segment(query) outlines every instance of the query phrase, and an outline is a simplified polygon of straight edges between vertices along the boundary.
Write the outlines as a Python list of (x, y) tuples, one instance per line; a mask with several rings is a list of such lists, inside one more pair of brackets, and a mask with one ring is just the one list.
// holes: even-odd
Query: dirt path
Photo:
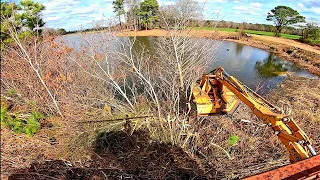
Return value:
[(309, 51), (319, 54), (320, 54), (320, 47), (316, 46), (312, 46), (307, 44), (301, 43), (294, 40), (282, 38), (268, 36), (252, 35), (253, 36), (257, 39), (273, 42), (278, 43), (284, 44), (289, 46), (293, 46)]
[[(316, 46), (312, 46), (293, 40), (275, 37), (256, 35), (251, 35), (251, 37), (240, 37), (239, 33), (233, 32), (225, 32), (219, 31), (215, 32), (207, 30), (195, 30), (181, 34), (194, 37), (198, 37), (215, 39), (220, 40), (231, 41), (247, 45), (258, 48), (263, 49), (269, 52), (275, 53), (278, 57), (294, 62), (297, 66), (310, 72), (320, 76), (320, 47)], [(168, 36), (171, 34), (167, 31), (157, 29), (155, 30), (146, 30), (134, 32), (135, 31), (129, 31), (123, 32), (116, 34), (119, 36)]]

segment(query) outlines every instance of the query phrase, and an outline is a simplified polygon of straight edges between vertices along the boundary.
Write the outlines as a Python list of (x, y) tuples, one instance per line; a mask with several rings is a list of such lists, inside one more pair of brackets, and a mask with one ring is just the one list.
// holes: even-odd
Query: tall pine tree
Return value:
[(146, 29), (150, 28), (150, 24), (154, 29), (155, 24), (158, 20), (159, 18), (158, 13), (159, 9), (159, 5), (157, 1), (158, 0), (146, 0), (140, 3), (140, 10), (138, 15), (140, 16), (142, 25), (143, 25), (145, 29)]
[(114, 2), (113, 0), (113, 5), (114, 11), (112, 12), (115, 12), (119, 19), (120, 27), (121, 29), (122, 27), (121, 21), (121, 17), (124, 13), (125, 15), (124, 4), (124, 0), (115, 0)]

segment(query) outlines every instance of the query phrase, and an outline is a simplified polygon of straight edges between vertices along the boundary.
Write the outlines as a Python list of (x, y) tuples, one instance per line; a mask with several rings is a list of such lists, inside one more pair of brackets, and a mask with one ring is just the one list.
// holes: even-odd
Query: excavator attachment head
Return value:
[(189, 101), (195, 103), (197, 110), (197, 116), (207, 116), (221, 114), (229, 114), (233, 113), (238, 106), (241, 101), (236, 97), (234, 93), (233, 93), (220, 82), (216, 79), (216, 75), (208, 74), (203, 74), (202, 78), (200, 83), (193, 83), (191, 87), (191, 96)]

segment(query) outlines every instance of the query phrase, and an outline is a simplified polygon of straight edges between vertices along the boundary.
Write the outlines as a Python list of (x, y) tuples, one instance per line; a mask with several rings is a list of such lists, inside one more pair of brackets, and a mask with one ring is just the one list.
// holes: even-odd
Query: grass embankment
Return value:
[[(274, 36), (274, 33), (272, 32), (261, 31), (253, 30), (244, 30), (245, 33), (252, 34), (268, 36)], [(280, 33), (280, 37), (286, 38), (288, 39), (292, 39), (296, 40), (301, 38), (301, 36), (297, 35), (286, 34), (284, 33)], [(239, 32), (240, 30), (241, 29), (225, 28), (215, 28), (219, 31), (232, 32)], [(208, 30), (214, 30), (214, 28), (210, 27), (202, 27), (198, 28), (196, 27), (193, 29)]]

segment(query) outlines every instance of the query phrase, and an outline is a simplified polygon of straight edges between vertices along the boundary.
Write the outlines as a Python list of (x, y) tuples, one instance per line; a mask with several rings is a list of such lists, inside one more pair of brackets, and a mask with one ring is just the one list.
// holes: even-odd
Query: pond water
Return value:
[[(221, 66), (231, 75), (235, 77), (252, 89), (255, 90), (259, 89), (257, 93), (264, 94), (275, 88), (279, 82), (286, 78), (288, 74), (293, 74), (291, 75), (315, 79), (317, 76), (312, 74), (307, 71), (301, 69), (296, 66), (291, 62), (281, 59), (269, 52), (256, 48), (248, 46), (233, 42), (221, 41), (215, 41), (218, 45), (218, 49), (216, 52), (217, 58), (210, 63), (207, 69), (207, 73), (220, 66)], [(67, 44), (71, 45), (76, 48), (85, 42), (77, 35), (70, 36), (64, 36), (64, 40)], [(144, 44), (149, 50), (153, 51), (152, 44), (156, 37), (137, 37), (138, 42)], [(99, 38), (99, 34), (92, 35), (93, 38), (95, 36)]]
[[(243, 45), (238, 43), (225, 41), (215, 41), (218, 45), (217, 58), (210, 63), (206, 71), (209, 72), (220, 66), (221, 66), (231, 75), (235, 77), (249, 87), (261, 94), (264, 94), (277, 87), (277, 84), (283, 80), (289, 74), (301, 77), (311, 78), (314, 79), (319, 77), (307, 71), (297, 67), (294, 63), (281, 59), (269, 52), (256, 48), (249, 46)], [(136, 37), (139, 41), (148, 47), (150, 47), (155, 38), (147, 37)]]
[(223, 42), (219, 44), (218, 57), (216, 61), (211, 64), (209, 68), (213, 69), (221, 65), (230, 75), (232, 75), (254, 90), (259, 86), (264, 85), (258, 92), (263, 94), (276, 87), (276, 85), (290, 74), (296, 76), (310, 78), (315, 79), (319, 77), (307, 71), (297, 67), (294, 63), (281, 59), (275, 55), (266, 51), (256, 48), (248, 46), (233, 42)]

